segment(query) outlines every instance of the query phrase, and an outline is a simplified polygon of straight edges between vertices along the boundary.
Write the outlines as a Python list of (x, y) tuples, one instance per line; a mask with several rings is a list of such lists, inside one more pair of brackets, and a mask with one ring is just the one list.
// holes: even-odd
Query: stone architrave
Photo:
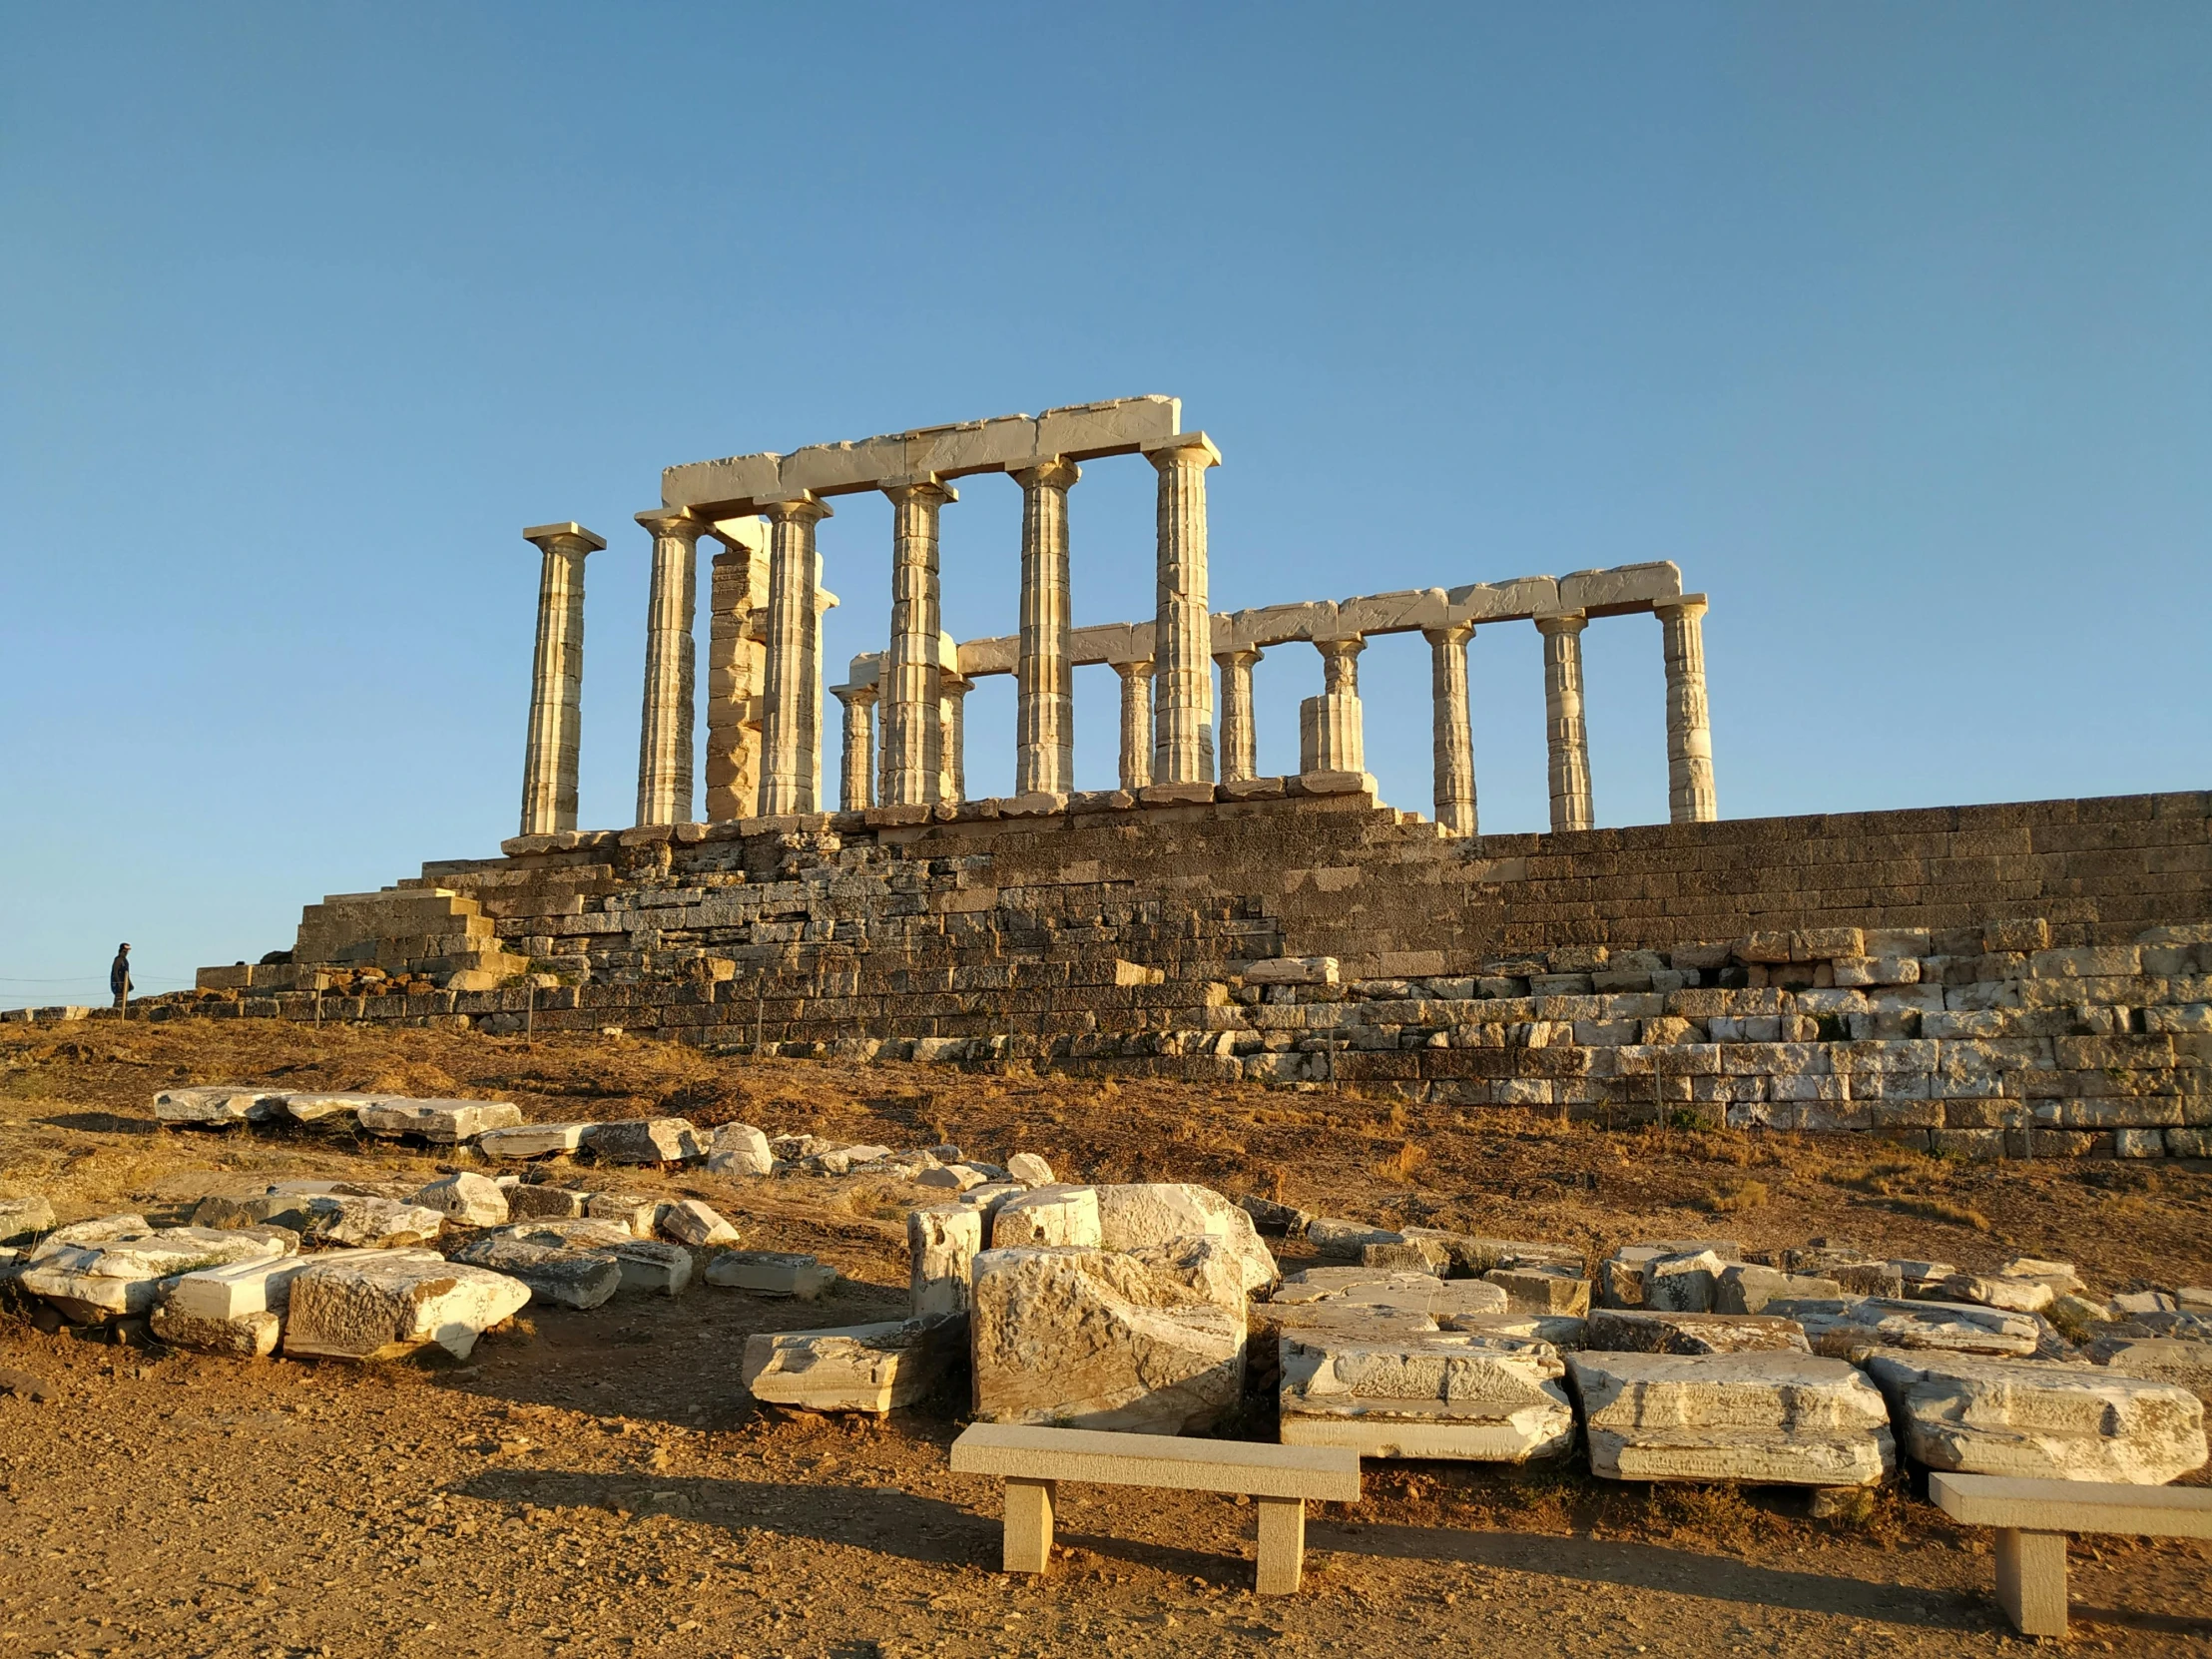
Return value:
[(1121, 681), (1119, 778), (1121, 790), (1132, 793), (1148, 786), (1154, 781), (1152, 735), (1153, 664), (1148, 659), (1111, 664)]
[(1433, 799), (1435, 824), (1449, 834), (1470, 836), (1479, 833), (1470, 719), (1466, 651), (1475, 631), (1472, 624), (1462, 623), (1422, 630), (1432, 653), (1432, 711)]
[(875, 719), (876, 687), (867, 685), (846, 685), (830, 688), (841, 705), (842, 735), (839, 802), (841, 812), (863, 811), (876, 805), (874, 793)]
[(1561, 1381), (1565, 1367), (1548, 1343), (1471, 1335), (1344, 1336), (1307, 1330), (1281, 1337), (1280, 1433), (1283, 1444), (1351, 1445), (1365, 1456), (1449, 1458), (1517, 1463), (1565, 1454), (1575, 1443), (1574, 1409)]
[(921, 805), (936, 801), (942, 767), (941, 748), (939, 529), (941, 507), (957, 495), (933, 476), (896, 483), (885, 490), (894, 508), (890, 641), (879, 673), (882, 799), (884, 806)]
[(1214, 654), (1221, 682), (1220, 772), (1223, 783), (1246, 781), (1257, 776), (1256, 727), (1254, 714), (1252, 670), (1264, 654), (1257, 648), (1246, 648)]
[(1367, 645), (1363, 637), (1353, 636), (1313, 641), (1324, 662), (1324, 689), (1321, 695), (1301, 703), (1301, 772), (1306, 773), (1327, 772), (1364, 773), (1364, 728), (1358, 685), (1357, 659)]
[(637, 825), (650, 826), (691, 822), (695, 779), (694, 730), (696, 699), (696, 543), (708, 526), (682, 509), (664, 509), (635, 515), (654, 537), (648, 612), (637, 793)]
[(762, 725), (765, 694), (766, 649), (765, 642), (769, 581), (768, 528), (759, 518), (743, 518), (716, 523), (711, 532), (725, 549), (711, 559), (705, 817), (712, 823), (755, 817), (760, 809)]
[(604, 539), (574, 522), (536, 526), (523, 531), (524, 539), (539, 547), (543, 555), (519, 834), (555, 833), (576, 829), (584, 611), (584, 568), (587, 555), (606, 546)]
[(1063, 458), (1051, 457), (1009, 474), (1023, 491), (1017, 684), (1015, 794), (1066, 794), (1072, 789), (1073, 763), (1072, 634), (1067, 492), (1080, 477), (1080, 468)]
[(1589, 830), (1594, 822), (1583, 708), (1583, 678), (1580, 636), (1589, 621), (1585, 613), (1573, 612), (1538, 616), (1534, 620), (1543, 641), (1551, 828), (1554, 832)]
[(1692, 595), (1653, 607), (1662, 626), (1666, 687), (1670, 812), (1673, 823), (1709, 822), (1718, 818), (1702, 638), (1702, 619), (1708, 608), (1704, 595)]
[(973, 687), (973, 680), (952, 672), (940, 671), (939, 677), (941, 729), (939, 747), (940, 771), (935, 800), (954, 804), (965, 800), (964, 753), (964, 700)]
[(819, 811), (821, 674), (820, 669), (821, 560), (816, 547), (816, 528), (831, 511), (828, 505), (803, 491), (779, 501), (759, 503), (771, 522), (770, 584), (767, 650), (767, 682), (760, 811), (765, 816), (809, 814)]
[(1212, 718), (1211, 615), (1208, 606), (1208, 544), (1205, 472), (1222, 458), (1204, 433), (1186, 433), (1148, 445), (1144, 452), (1158, 470), (1157, 523), (1157, 612), (1154, 637), (1155, 669), (1154, 749), (1152, 784), (1200, 783), (1213, 781)]

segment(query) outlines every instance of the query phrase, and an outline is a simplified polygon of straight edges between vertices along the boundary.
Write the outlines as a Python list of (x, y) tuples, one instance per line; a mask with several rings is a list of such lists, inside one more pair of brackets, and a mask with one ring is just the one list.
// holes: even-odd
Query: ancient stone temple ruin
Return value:
[[(585, 563), (606, 541), (573, 521), (526, 530), (543, 561), (519, 832), (493, 856), (438, 862), (384, 890), (308, 905), (288, 960), (203, 970), (199, 995), (150, 1012), (454, 1023), (496, 1032), (621, 1028), (736, 1050), (1118, 1070), (1307, 1086), (1365, 1085), (1430, 1106), (1872, 1132), (1968, 1156), (2212, 1150), (2212, 804), (2204, 793), (1752, 821), (1718, 818), (1701, 631), (1706, 602), (1665, 562), (1216, 613), (1209, 608), (1206, 475), (1222, 455), (1168, 397), (1141, 397), (669, 468), (651, 510), (652, 573), (635, 824), (577, 828)], [(1580, 636), (1593, 619), (1654, 615), (1666, 672), (1670, 824), (1595, 828), (1584, 730)], [(1465, 662), (1479, 627), (1528, 624), (1543, 636), (1551, 831), (1480, 834)], [(1075, 624), (1068, 527), (1083, 467), (1134, 455), (1156, 469), (1158, 609), (1151, 618)], [(940, 627), (937, 531), (959, 480), (997, 471), (1023, 491), (1017, 633), (955, 642)], [(1357, 660), (1370, 637), (1418, 630), (1432, 649), (1433, 813), (1384, 807), (1366, 768)], [(819, 524), (838, 496), (874, 490), (893, 502), (891, 636), (826, 686)], [(1300, 704), (1301, 771), (1256, 777), (1252, 667), (1266, 650), (1308, 645), (1318, 654), (1318, 690)], [(962, 699), (986, 675), (1016, 681), (1015, 794), (979, 801), (966, 793)], [(1073, 668), (1107, 663), (1121, 678), (1120, 788), (1072, 788)], [(697, 555), (710, 543), (705, 765), (696, 754)], [(841, 797), (823, 799), (826, 692), (841, 706)]]

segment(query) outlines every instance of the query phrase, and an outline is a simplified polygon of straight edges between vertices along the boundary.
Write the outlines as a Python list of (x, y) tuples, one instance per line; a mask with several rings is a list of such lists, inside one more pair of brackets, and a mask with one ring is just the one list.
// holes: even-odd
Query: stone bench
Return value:
[(2064, 1637), (2067, 1633), (2067, 1532), (2084, 1532), (2150, 1536), (2212, 1537), (2212, 1489), (1977, 1475), (1936, 1471), (1930, 1477), (1930, 1496), (1944, 1513), (1964, 1524), (1996, 1528), (1996, 1599), (2016, 1629), (2025, 1635)]
[(1295, 1446), (981, 1422), (965, 1429), (950, 1448), (953, 1471), (1001, 1476), (1006, 1482), (1002, 1570), (1041, 1573), (1049, 1563), (1057, 1483), (1067, 1481), (1249, 1494), (1259, 1508), (1257, 1590), (1264, 1595), (1296, 1592), (1302, 1575), (1306, 1499), (1357, 1501), (1361, 1495), (1360, 1456), (1350, 1448)]

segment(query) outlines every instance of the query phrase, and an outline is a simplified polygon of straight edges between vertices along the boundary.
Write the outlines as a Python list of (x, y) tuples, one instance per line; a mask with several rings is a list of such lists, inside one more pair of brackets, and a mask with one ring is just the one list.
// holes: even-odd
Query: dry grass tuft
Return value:
[(1714, 1185), (1699, 1206), (1710, 1213), (1722, 1215), (1744, 1213), (1764, 1207), (1772, 1197), (1766, 1182), (1746, 1177), (1742, 1178), (1725, 1178)]
[(1410, 1182), (1417, 1171), (1428, 1162), (1428, 1153), (1414, 1141), (1406, 1140), (1393, 1154), (1377, 1165), (1377, 1173), (1399, 1182)]

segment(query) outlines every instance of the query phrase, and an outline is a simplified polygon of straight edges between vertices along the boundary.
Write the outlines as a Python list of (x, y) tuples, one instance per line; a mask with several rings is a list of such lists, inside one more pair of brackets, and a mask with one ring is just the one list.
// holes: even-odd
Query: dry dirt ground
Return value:
[[(753, 1182), (621, 1172), (623, 1188), (702, 1195), (738, 1222), (749, 1246), (814, 1251), (847, 1276), (823, 1305), (778, 1304), (720, 1290), (527, 1317), (460, 1365), (367, 1368), (202, 1359), (0, 1322), (0, 1365), (38, 1380), (47, 1398), (0, 1392), (0, 1655), (859, 1655), (1512, 1652), (1516, 1655), (1944, 1654), (2023, 1649), (1993, 1611), (1986, 1535), (1954, 1529), (1901, 1484), (1853, 1521), (1813, 1521), (1785, 1494), (1596, 1483), (1577, 1468), (1520, 1474), (1457, 1464), (1369, 1464), (1365, 1502), (1317, 1509), (1303, 1593), (1264, 1601), (1250, 1593), (1253, 1509), (1222, 1496), (1064, 1487), (1059, 1556), (1041, 1581), (998, 1575), (995, 1483), (947, 1472), (965, 1384), (881, 1424), (763, 1411), (738, 1379), (745, 1334), (885, 1317), (902, 1306), (904, 1187), (862, 1179)], [(1641, 1237), (1728, 1234), (1755, 1248), (1820, 1236), (1981, 1268), (2018, 1252), (2072, 1258), (2101, 1292), (2138, 1280), (2212, 1284), (2212, 1172), (2190, 1165), (1950, 1165), (1858, 1140), (1569, 1129), (1516, 1116), (1414, 1112), (1354, 1095), (719, 1059), (686, 1048), (603, 1037), (532, 1040), (256, 1023), (98, 1024), (0, 1038), (0, 1195), (45, 1192), (65, 1219), (131, 1207), (174, 1218), (202, 1193), (283, 1176), (432, 1176), (431, 1157), (330, 1139), (165, 1134), (151, 1122), (151, 1095), (176, 1082), (253, 1081), (509, 1097), (538, 1119), (667, 1112), (907, 1145), (950, 1139), (989, 1159), (1037, 1150), (1065, 1176), (1198, 1180), (1341, 1214), (1579, 1242), (1598, 1252)], [(2074, 1546), (2074, 1646), (2134, 1654), (2212, 1653), (2212, 1565), (2196, 1545), (2083, 1539)]]

